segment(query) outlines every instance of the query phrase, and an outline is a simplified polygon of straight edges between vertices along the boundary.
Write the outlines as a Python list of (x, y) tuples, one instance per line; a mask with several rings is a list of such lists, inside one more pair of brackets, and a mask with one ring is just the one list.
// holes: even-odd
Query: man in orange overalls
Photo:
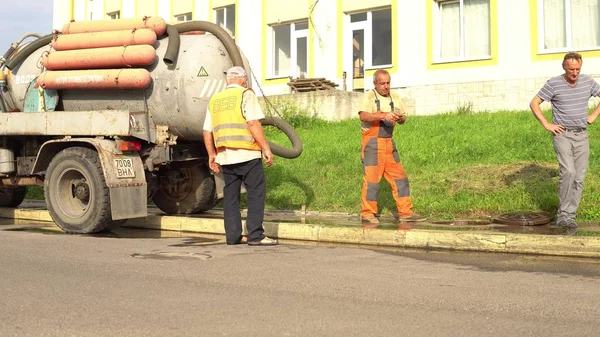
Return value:
[(406, 117), (400, 96), (390, 90), (390, 74), (384, 70), (377, 70), (373, 76), (374, 89), (366, 92), (361, 104), (359, 115), (361, 122), (362, 140), (361, 155), (364, 177), (363, 176), (361, 218), (364, 222), (377, 223), (379, 186), (382, 175), (391, 186), (397, 209), (396, 217), (403, 221), (424, 221), (424, 218), (413, 212), (413, 207), (410, 195), (409, 182), (392, 138), (395, 123), (402, 124), (406, 121)]

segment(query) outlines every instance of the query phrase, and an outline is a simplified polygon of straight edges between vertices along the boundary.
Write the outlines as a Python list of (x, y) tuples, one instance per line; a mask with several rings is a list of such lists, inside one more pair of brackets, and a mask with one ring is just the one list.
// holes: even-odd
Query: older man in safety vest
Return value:
[(224, 184), (224, 219), (227, 245), (239, 244), (243, 242), (240, 206), (240, 192), (242, 182), (247, 192), (248, 210), (246, 225), (247, 229), (247, 243), (252, 246), (265, 245), (276, 245), (278, 241), (265, 236), (263, 225), (266, 190), (266, 184), (262, 161), (264, 156), (266, 166), (271, 166), (275, 160), (264, 134), (260, 121), (265, 117), (254, 92), (247, 87), (247, 76), (245, 70), (241, 67), (237, 66), (229, 69), (226, 76), (227, 86), (223, 91), (212, 96), (208, 106), (203, 129), (204, 141), (209, 157), (209, 167), (216, 173), (223, 172)]
[(377, 70), (373, 76), (374, 89), (366, 92), (361, 104), (359, 115), (361, 122), (362, 137), (361, 156), (363, 167), (362, 203), (361, 216), (363, 222), (372, 223), (380, 223), (377, 217), (378, 211), (379, 182), (383, 176), (391, 186), (397, 209), (395, 216), (402, 221), (424, 221), (424, 218), (413, 212), (413, 207), (410, 195), (409, 182), (402, 164), (394, 142), (392, 138), (395, 124), (402, 124), (406, 121), (406, 117), (400, 96), (390, 90), (390, 74), (384, 70)]

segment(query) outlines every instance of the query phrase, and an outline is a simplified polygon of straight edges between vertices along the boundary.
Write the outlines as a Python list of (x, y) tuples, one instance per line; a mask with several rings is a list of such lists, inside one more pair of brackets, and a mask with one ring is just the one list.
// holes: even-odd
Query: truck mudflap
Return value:
[(137, 152), (131, 153), (116, 153), (116, 142), (112, 140), (93, 138), (65, 138), (57, 140), (52, 140), (43, 144), (39, 151), (35, 164), (31, 173), (44, 171), (52, 157), (57, 153), (65, 148), (84, 143), (92, 145), (97, 151), (101, 164), (106, 184), (109, 189), (111, 208), (111, 216), (113, 220), (147, 217), (147, 185), (143, 163)]

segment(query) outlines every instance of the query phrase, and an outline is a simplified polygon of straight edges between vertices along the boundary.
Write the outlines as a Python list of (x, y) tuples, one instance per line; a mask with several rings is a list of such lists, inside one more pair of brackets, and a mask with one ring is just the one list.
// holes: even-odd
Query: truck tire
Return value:
[(27, 187), (15, 187), (17, 188), (2, 187), (0, 190), (0, 207), (10, 207), (12, 208), (17, 207), (21, 204), (25, 197), (27, 191)]
[(109, 190), (106, 185), (101, 165), (96, 151), (82, 147), (73, 147), (62, 150), (54, 157), (48, 167), (45, 180), (44, 191), (47, 207), (54, 221), (65, 233), (88, 234), (112, 229), (119, 223), (112, 221), (111, 212)]
[[(192, 214), (204, 212), (210, 210), (216, 205), (217, 201), (215, 181), (208, 168), (204, 163), (201, 163), (197, 162), (176, 162), (170, 165), (170, 168), (164, 167), (159, 172), (159, 179), (162, 181), (161, 186), (152, 196), (152, 200), (159, 209), (167, 214)], [(168, 183), (165, 183), (169, 176), (173, 176), (174, 173), (178, 177), (176, 182), (172, 180)]]

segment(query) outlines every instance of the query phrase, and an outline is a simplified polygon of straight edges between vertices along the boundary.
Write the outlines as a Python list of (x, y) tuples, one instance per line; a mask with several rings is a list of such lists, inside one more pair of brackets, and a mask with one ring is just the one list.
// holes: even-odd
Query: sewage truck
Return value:
[[(248, 61), (227, 31), (210, 22), (194, 21), (170, 25), (157, 16), (131, 19), (69, 22), (63, 28), (45, 36), (28, 33), (11, 45), (0, 60), (0, 207), (17, 207), (24, 199), (27, 186), (43, 186), (46, 205), (52, 218), (64, 232), (81, 234), (112, 230), (132, 218), (146, 217), (149, 198), (165, 214), (194, 214), (211, 210), (222, 196), (222, 177), (211, 174), (203, 141), (202, 125), (210, 97), (226, 87), (225, 71), (232, 66), (242, 66), (251, 74)], [(294, 159), (302, 153), (302, 143), (292, 128), (280, 118), (268, 117), (261, 124), (275, 126), (285, 133), (291, 141), (291, 147), (271, 145), (274, 155)]]

